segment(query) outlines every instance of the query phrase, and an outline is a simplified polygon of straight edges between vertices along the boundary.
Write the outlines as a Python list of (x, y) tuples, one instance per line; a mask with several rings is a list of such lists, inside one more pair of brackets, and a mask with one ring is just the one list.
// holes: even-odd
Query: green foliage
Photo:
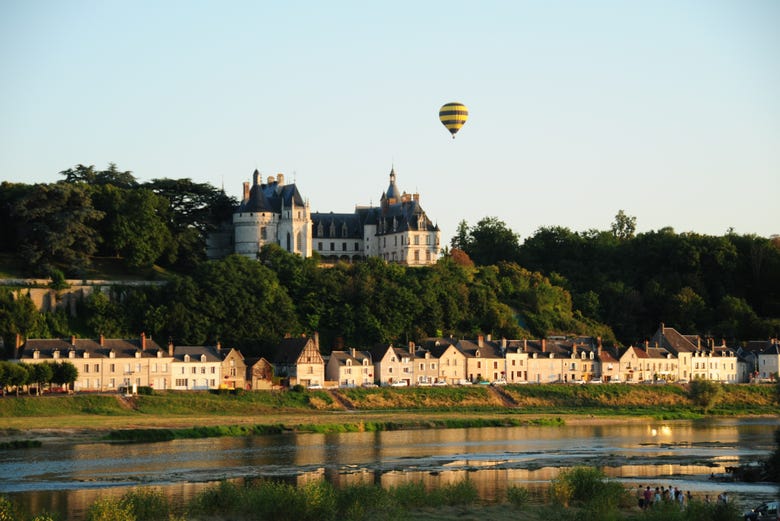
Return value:
[(695, 379), (690, 383), (688, 395), (691, 401), (706, 412), (716, 405), (722, 396), (723, 392), (723, 388), (722, 384), (708, 380), (702, 379)]
[(607, 480), (602, 471), (592, 467), (574, 467), (563, 471), (551, 482), (549, 494), (552, 501), (566, 507), (576, 503), (580, 508), (576, 518), (585, 521), (620, 519), (620, 508), (624, 508), (631, 503), (632, 499), (620, 483)]
[(131, 508), (131, 505), (122, 503), (122, 500), (113, 498), (103, 498), (95, 501), (88, 509), (86, 517), (86, 521), (136, 521)]
[(513, 486), (509, 486), (506, 491), (507, 501), (516, 507), (520, 508), (526, 505), (530, 500), (531, 495), (529, 490), (524, 487)]
[(120, 507), (128, 510), (136, 521), (165, 521), (169, 520), (173, 513), (170, 503), (160, 489), (139, 488), (131, 491), (123, 495), (119, 501)]
[(18, 510), (16, 506), (5, 496), (0, 495), (0, 521), (16, 521), (18, 518)]

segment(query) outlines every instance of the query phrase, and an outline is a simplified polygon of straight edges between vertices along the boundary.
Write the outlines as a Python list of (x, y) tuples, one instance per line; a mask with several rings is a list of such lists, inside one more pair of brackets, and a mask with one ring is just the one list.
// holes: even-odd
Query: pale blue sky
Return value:
[[(295, 180), (314, 211), (350, 212), (356, 204), (377, 204), (394, 163), (401, 191), (420, 192), (422, 205), (441, 228), (445, 245), (462, 218), (473, 224), (484, 216), (497, 216), (524, 239), (541, 226), (558, 225), (577, 231), (608, 228), (619, 208), (636, 217), (639, 231), (671, 228), (721, 236), (730, 228), (767, 237), (780, 231), (780, 1), (737, 0), (663, 1), (298, 2), (88, 1), (0, 0), (0, 181), (53, 182), (62, 178), (56, 173), (80, 163), (104, 167), (111, 161), (145, 181), (160, 177), (186, 177), (220, 186), (236, 197), (254, 169)], [(438, 107), (451, 100), (467, 104), (471, 117), (454, 141), (437, 119)]]

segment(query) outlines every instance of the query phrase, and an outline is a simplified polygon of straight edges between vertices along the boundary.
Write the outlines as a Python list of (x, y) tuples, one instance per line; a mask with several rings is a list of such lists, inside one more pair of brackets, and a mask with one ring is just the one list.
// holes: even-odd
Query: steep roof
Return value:
[(100, 340), (71, 338), (73, 339), (29, 339), (23, 344), (19, 359), (32, 359), (36, 350), (40, 359), (54, 359), (54, 352), (58, 350), (60, 359), (66, 359), (72, 350), (77, 358), (83, 358), (85, 353), (91, 358), (109, 358), (112, 352), (116, 358), (136, 358), (136, 353), (140, 353), (142, 357), (156, 357), (158, 351), (165, 351), (159, 345), (150, 338), (124, 339), (102, 339), (102, 345)]
[(277, 346), (276, 352), (274, 358), (274, 363), (278, 364), (289, 365), (296, 364), (304, 350), (312, 339), (307, 337), (283, 338)]
[(174, 346), (174, 360), (180, 362), (185, 362), (185, 356), (190, 356), (190, 361), (201, 362), (201, 357), (205, 356), (205, 362), (222, 362), (222, 357), (216, 346)]
[(694, 335), (683, 335), (673, 328), (667, 327), (662, 323), (654, 335), (651, 342), (656, 344), (660, 347), (664, 347), (668, 349), (676, 356), (681, 352), (686, 353), (695, 352), (699, 350), (698, 345), (698, 337)]
[[(277, 179), (269, 183), (261, 184), (257, 182), (251, 187), (248, 199), (243, 200), (240, 204), (236, 212), (267, 212), (280, 213), (283, 206), (287, 208), (291, 207), (293, 203), (297, 206), (305, 206), (305, 202), (297, 188), (296, 184), (285, 184)], [(260, 174), (255, 169), (254, 176), (256, 182)]]
[(312, 235), (315, 239), (320, 238), (347, 238), (362, 239), (362, 227), (361, 216), (357, 213), (311, 213), (312, 227)]

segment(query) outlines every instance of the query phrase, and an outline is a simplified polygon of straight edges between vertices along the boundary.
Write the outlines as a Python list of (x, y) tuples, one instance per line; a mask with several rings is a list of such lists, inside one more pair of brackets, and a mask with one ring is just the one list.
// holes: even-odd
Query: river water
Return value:
[(598, 425), (538, 426), (399, 431), (393, 432), (329, 434), (289, 434), (240, 438), (219, 438), (140, 444), (79, 443), (45, 443), (43, 447), (23, 450), (0, 450), (0, 492), (22, 506), (28, 513), (59, 512), (68, 519), (83, 519), (87, 507), (98, 497), (123, 494), (135, 486), (158, 487), (176, 501), (186, 501), (203, 488), (222, 479), (271, 478), (300, 483), (314, 479), (326, 479), (338, 486), (356, 483), (373, 483), (390, 486), (421, 480), (432, 486), (470, 479), (485, 499), (496, 498), (510, 485), (544, 489), (560, 470), (578, 465), (595, 466), (627, 486), (676, 486), (699, 497), (726, 491), (746, 506), (779, 496), (776, 483), (725, 483), (709, 479), (723, 473), (729, 467), (766, 458), (774, 448), (773, 432), (780, 427), (780, 418), (611, 423)]

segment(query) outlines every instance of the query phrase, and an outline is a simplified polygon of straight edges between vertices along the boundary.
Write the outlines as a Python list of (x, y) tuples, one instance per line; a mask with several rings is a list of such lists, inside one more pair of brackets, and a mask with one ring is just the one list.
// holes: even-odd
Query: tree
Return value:
[(41, 395), (43, 386), (52, 382), (53, 374), (53, 369), (52, 364), (45, 362), (43, 363), (38, 363), (30, 365), (30, 383), (37, 383), (36, 390), (36, 394)]
[(137, 186), (137, 182), (131, 171), (119, 171), (115, 163), (109, 163), (108, 169), (101, 171), (96, 171), (94, 165), (87, 166), (80, 164), (74, 167), (60, 172), (65, 178), (65, 182), (70, 184), (81, 183), (89, 185), (112, 185), (121, 188), (132, 188)]
[(75, 365), (70, 362), (66, 361), (54, 364), (53, 369), (52, 382), (67, 388), (72, 386), (78, 378), (78, 371), (75, 366)]
[(722, 385), (716, 382), (699, 378), (694, 380), (690, 383), (688, 395), (690, 400), (696, 405), (702, 408), (704, 412), (709, 411), (719, 400), (723, 391)]
[(619, 210), (611, 227), (612, 234), (617, 238), (621, 240), (633, 239), (636, 228), (636, 217), (632, 216), (627, 216), (622, 209)]
[[(495, 265), (500, 261), (518, 261), (520, 254), (519, 236), (506, 226), (504, 222), (495, 217), (487, 217), (482, 219), (472, 228), (463, 228), (468, 230), (468, 237), (465, 244), (460, 244), (461, 238), (456, 245), (454, 240), (452, 246), (464, 250), (474, 263), (481, 266)], [(466, 224), (462, 221), (458, 232)]]
[(39, 274), (48, 275), (57, 264), (66, 272), (82, 273), (90, 264), (90, 257), (96, 250), (99, 238), (93, 225), (103, 218), (103, 213), (93, 207), (91, 197), (85, 185), (59, 183), (48, 185), (44, 184), (36, 185), (13, 205), (13, 214), (19, 221), (19, 256), (31, 270)]
[(29, 373), (24, 364), (10, 363), (6, 367), (6, 386), (15, 388), (16, 395), (18, 396), (20, 391), (20, 387), (27, 384), (29, 380)]

